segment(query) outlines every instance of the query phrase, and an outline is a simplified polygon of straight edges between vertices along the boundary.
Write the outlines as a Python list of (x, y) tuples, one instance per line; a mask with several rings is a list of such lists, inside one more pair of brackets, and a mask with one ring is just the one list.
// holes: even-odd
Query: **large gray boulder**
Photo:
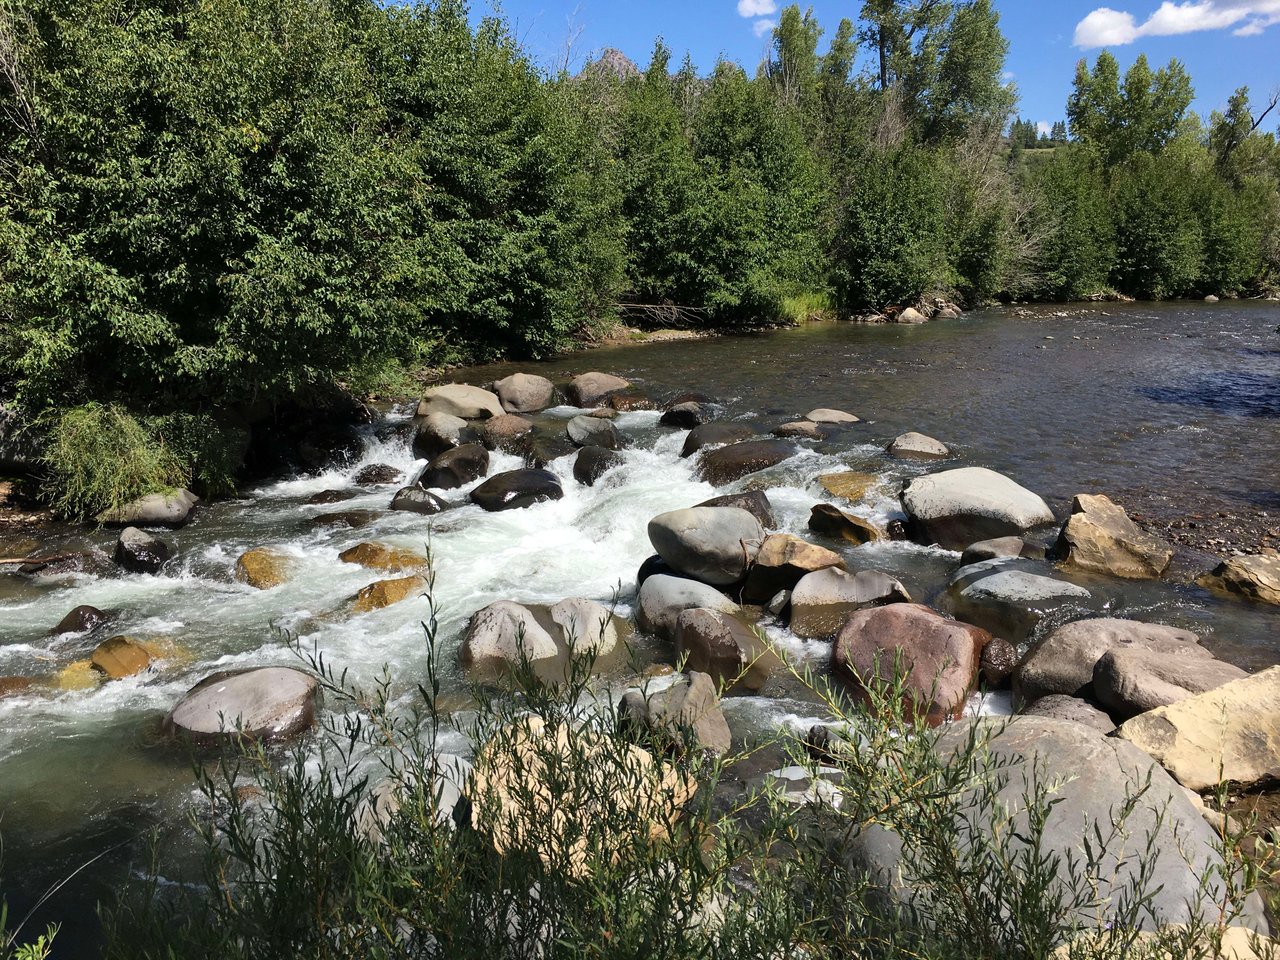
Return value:
[(574, 444), (580, 447), (597, 446), (616, 451), (622, 446), (622, 439), (613, 423), (606, 419), (585, 415), (581, 415), (569, 420), (566, 429), (567, 435)]
[(700, 582), (663, 574), (655, 574), (646, 578), (640, 589), (636, 607), (636, 621), (639, 629), (668, 641), (675, 640), (676, 623), (681, 612), (688, 609), (701, 608), (731, 614), (739, 614), (742, 608), (711, 586)]
[(580, 655), (604, 656), (612, 652), (619, 643), (619, 627), (616, 619), (609, 610), (599, 603), (585, 598), (568, 598), (555, 603), (549, 610), (550, 619), (560, 630), (564, 644)]
[(120, 533), (115, 547), (113, 557), (115, 563), (127, 572), (156, 575), (173, 554), (171, 547), (163, 541), (135, 527), (128, 527)]
[(201, 499), (186, 489), (179, 489), (168, 493), (157, 493), (149, 494), (122, 506), (104, 511), (97, 516), (97, 522), (109, 527), (162, 527), (174, 529), (185, 526)]
[(1071, 515), (1063, 527), (1055, 548), (1055, 556), (1067, 564), (1087, 571), (1134, 579), (1153, 579), (1161, 577), (1167, 569), (1173, 556), (1173, 549), (1167, 542), (1140, 529), (1121, 508), (1105, 496), (1080, 494), (1074, 498)]
[(489, 453), (481, 443), (470, 443), (443, 452), (429, 463), (416, 480), (416, 484), (426, 489), (438, 489), (445, 490), (463, 487), (484, 476), (488, 471), (490, 459)]
[(751, 513), (766, 531), (777, 529), (778, 524), (773, 512), (773, 507), (764, 491), (755, 490), (737, 494), (730, 494), (711, 498), (696, 505), (698, 507), (738, 507)]
[(1158, 624), (1111, 618), (1078, 620), (1058, 628), (1030, 649), (1012, 677), (1015, 703), (1028, 704), (1055, 693), (1094, 699), (1093, 680), (1098, 661), (1111, 649), (1146, 649), (1167, 659), (1189, 657), (1198, 659), (1205, 656), (1197, 636), (1189, 631)]
[(850, 615), (863, 609), (901, 603), (910, 603), (912, 599), (904, 586), (897, 579), (879, 571), (867, 570), (852, 573), (832, 567), (808, 573), (792, 589), (790, 630), (798, 637), (814, 639), (828, 639), (839, 630)]
[(589, 445), (581, 448), (576, 455), (573, 468), (574, 479), (583, 485), (590, 487), (608, 471), (624, 462), (623, 456), (615, 451), (599, 446)]
[(748, 439), (754, 435), (754, 431), (745, 424), (714, 421), (700, 424), (691, 429), (686, 438), (680, 454), (681, 458), (688, 458), (705, 447), (734, 443)]
[(471, 492), (471, 500), (485, 510), (491, 512), (527, 508), (543, 502), (563, 499), (563, 490), (556, 475), (544, 470), (525, 469), (500, 473), (490, 478)]
[(950, 620), (927, 607), (910, 603), (900, 603), (854, 613), (847, 618), (835, 638), (832, 671), (864, 689), (882, 688), (891, 682), (899, 665), (904, 673), (905, 692), (923, 719), (935, 725), (960, 715), (976, 685), (981, 653), (991, 637), (980, 628)]
[[(968, 849), (976, 834), (1003, 847), (1006, 862), (1014, 862), (1027, 848), (1031, 831), (1026, 796), (1046, 791), (1038, 807), (1049, 805), (1033, 857), (1058, 859), (1058, 876), (1047, 897), (1064, 896), (1072, 885), (1071, 875), (1083, 876), (1081, 837), (1093, 837), (1095, 824), (1102, 837), (1110, 837), (1118, 814), (1132, 801), (1133, 812), (1117, 826), (1119, 835), (1098, 846), (1098, 863), (1087, 874), (1098, 884), (1076, 902), (1067, 920), (1095, 930), (1113, 917), (1116, 903), (1135, 894), (1142, 861), (1153, 863), (1143, 892), (1151, 895), (1148, 909), (1140, 912), (1136, 923), (1145, 930), (1197, 919), (1215, 926), (1227, 892), (1219, 878), (1224, 869), (1215, 833), (1182, 789), (1144, 753), (1122, 740), (1102, 736), (1082, 724), (1031, 717), (1018, 717), (1006, 723), (1000, 719), (978, 721), (981, 737), (987, 737), (993, 767), (1001, 767), (1002, 775), (978, 772), (973, 785), (959, 795), (953, 842)], [(912, 824), (904, 818), (902, 833), (870, 825), (855, 836), (843, 852), (849, 867), (875, 881), (892, 901), (916, 908), (921, 923), (929, 924), (935, 887), (922, 878), (922, 859), (911, 833)], [(956, 763), (969, 734), (968, 724), (958, 724), (943, 734), (937, 745), (938, 753)], [(1261, 900), (1256, 893), (1238, 905), (1243, 914), (1235, 923), (1265, 933), (1268, 928)], [(984, 891), (984, 901), (997, 893)]]
[(430, 460), (471, 440), (467, 421), (459, 417), (444, 413), (432, 413), (421, 419), (417, 424), (412, 442), (412, 449), (415, 457)]
[(900, 459), (925, 461), (946, 459), (951, 456), (951, 452), (947, 446), (934, 438), (915, 432), (908, 432), (897, 437), (887, 446), (887, 453), (894, 458)]
[(961, 558), (961, 567), (965, 567), (988, 560), (1014, 558), (1044, 560), (1047, 552), (1043, 546), (1031, 543), (1020, 537), (1004, 537), (979, 542), (969, 545), (964, 551)]
[(506, 412), (517, 414), (535, 412), (545, 409), (553, 404), (555, 390), (552, 382), (544, 377), (522, 373), (515, 373), (497, 382), (494, 386), (494, 390)]
[(725, 586), (738, 582), (745, 576), (765, 537), (764, 531), (758, 520), (746, 510), (734, 507), (696, 507), (666, 513), (653, 518), (648, 525), (649, 538), (658, 554), (674, 569), (709, 584)]
[(484, 420), (501, 415), (505, 412), (497, 395), (478, 387), (464, 384), (447, 384), (427, 390), (417, 408), (417, 416), (426, 417), (434, 413), (441, 413), (468, 420)]
[(780, 660), (768, 644), (739, 617), (717, 610), (695, 608), (679, 612), (675, 626), (675, 643), (678, 656), (684, 656), (689, 670), (707, 674), (719, 685), (731, 685), (736, 689), (754, 692), (760, 690), (771, 674), (781, 666)]
[(522, 605), (507, 601), (498, 601), (476, 612), (471, 618), (460, 649), (460, 660), (465, 667), (485, 671), (495, 671), (518, 665), (521, 661), (521, 655), (530, 662), (555, 658), (560, 652), (551, 634), (539, 624), (532, 611)]
[(980, 563), (958, 570), (949, 586), (948, 594), (955, 617), (982, 627), (997, 636), (1016, 644), (1024, 642), (1047, 615), (1063, 610), (1090, 610), (1095, 603), (1092, 594), (1083, 587), (1036, 572), (1041, 568), (1031, 565), (1021, 566), (1020, 561), (999, 559)]
[(518, 455), (524, 447), (524, 441), (535, 429), (534, 423), (528, 419), (512, 414), (505, 414), (486, 420), (480, 434), (482, 444), (489, 450), (497, 450)]
[(686, 747), (695, 752), (707, 752), (719, 755), (727, 753), (731, 746), (731, 734), (720, 705), (714, 682), (706, 673), (692, 672), (662, 691), (648, 696), (637, 690), (626, 692), (618, 706), (622, 720), (646, 729), (665, 743), (671, 752), (682, 753)]
[(599, 372), (588, 372), (575, 377), (565, 391), (570, 403), (581, 408), (596, 408), (613, 394), (626, 390), (631, 386), (630, 382), (619, 377)]
[(934, 543), (953, 549), (961, 549), (976, 541), (1007, 536), (1019, 536), (1029, 530), (1055, 522), (1053, 514), (1042, 498), (997, 472), (982, 467), (966, 467), (912, 479), (902, 493), (902, 503), (908, 518), (908, 527), (913, 537), (924, 544)]
[(734, 443), (705, 453), (699, 462), (698, 471), (699, 478), (716, 486), (726, 485), (752, 473), (766, 469), (787, 460), (796, 453), (796, 447), (790, 442), (775, 439)]
[(182, 698), (164, 720), (167, 732), (189, 739), (199, 746), (210, 746), (241, 738), (263, 742), (284, 740), (310, 729), (314, 724), (322, 693), (315, 676), (291, 668), (267, 667), (247, 670), (216, 673), (198, 683)]
[(1101, 735), (1107, 735), (1115, 729), (1116, 725), (1108, 714), (1086, 700), (1063, 694), (1053, 694), (1037, 700), (1022, 711), (1022, 715), (1054, 720), (1068, 721), (1081, 724), (1095, 731)]
[(1111, 649), (1102, 656), (1094, 668), (1093, 693), (1097, 700), (1117, 721), (1122, 722), (1139, 714), (1184, 700), (1248, 676), (1244, 670), (1215, 658), (1202, 647), (1186, 647), (1181, 656), (1170, 657), (1167, 653), (1132, 647)]

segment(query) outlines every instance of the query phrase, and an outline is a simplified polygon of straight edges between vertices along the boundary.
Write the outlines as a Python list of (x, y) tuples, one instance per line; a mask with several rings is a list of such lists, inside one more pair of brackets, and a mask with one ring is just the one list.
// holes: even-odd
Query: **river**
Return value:
[[(101, 637), (48, 636), (49, 629), (79, 603), (120, 611), (112, 631), (173, 645), (154, 672), (80, 691), (44, 691), (0, 698), (0, 832), (4, 841), (3, 888), (18, 919), (41, 891), (101, 852), (108, 851), (58, 892), (32, 922), (62, 921), (61, 956), (88, 956), (97, 938), (93, 908), (145, 863), (146, 835), (155, 826), (179, 833), (192, 798), (191, 763), (159, 734), (159, 719), (194, 682), (215, 669), (295, 661), (284, 639), (291, 632), (367, 682), (386, 665), (404, 689), (420, 678), (425, 655), (421, 600), (354, 617), (331, 614), (377, 574), (337, 560), (338, 552), (366, 539), (422, 550), (429, 534), (436, 565), (447, 690), (462, 691), (466, 682), (452, 655), (471, 612), (497, 599), (550, 603), (570, 595), (631, 601), (637, 568), (650, 553), (645, 524), (653, 515), (747, 486), (766, 488), (785, 531), (805, 536), (810, 506), (827, 498), (815, 478), (848, 468), (876, 472), (882, 480), (854, 511), (883, 519), (893, 516), (902, 480), (939, 467), (888, 460), (882, 447), (902, 431), (917, 430), (947, 442), (960, 465), (988, 465), (1042, 494), (1061, 518), (1076, 492), (1101, 492), (1124, 504), (1205, 505), (1246, 517), (1261, 529), (1280, 527), (1280, 305), (1271, 302), (990, 309), (922, 327), (821, 324), (761, 335), (601, 349), (551, 362), (458, 370), (456, 380), (483, 383), (522, 368), (561, 383), (592, 368), (621, 375), (658, 400), (694, 389), (722, 403), (725, 417), (768, 430), (819, 406), (849, 410), (866, 421), (821, 446), (807, 445), (786, 463), (721, 490), (694, 479), (692, 462), (678, 457), (685, 433), (658, 426), (658, 412), (626, 412), (616, 424), (630, 442), (623, 465), (591, 489), (573, 482), (571, 457), (553, 463), (566, 497), (525, 510), (487, 515), (453, 490), (446, 497), (464, 504), (433, 519), (384, 510), (398, 485), (357, 489), (351, 479), (363, 465), (382, 463), (413, 472), (403, 409), (370, 429), (359, 461), (318, 476), (282, 478), (201, 510), (185, 529), (162, 535), (179, 553), (160, 576), (76, 575), (31, 578), (0, 571), (0, 677), (50, 674), (87, 654)], [(1280, 662), (1280, 613), (1177, 583), (1139, 584), (1093, 580), (1111, 611), (1194, 628), (1216, 654), (1252, 670)], [(899, 543), (842, 548), (852, 569), (874, 567), (897, 575), (918, 599), (936, 600), (958, 562), (954, 552)], [(737, 698), (726, 710), (737, 735), (809, 723), (812, 705), (785, 695)], [(297, 574), (283, 587), (258, 592), (233, 580), (236, 557), (255, 546), (273, 546), (292, 556)], [(381, 512), (365, 529), (315, 529), (310, 520), (322, 512), (367, 508)], [(824, 663), (829, 646), (773, 634), (796, 657)], [(355, 497), (339, 506), (307, 506), (313, 493), (348, 489)], [(77, 531), (67, 537), (87, 539), (109, 555), (113, 533)], [(566, 420), (578, 411), (562, 406), (539, 416), (543, 423)], [(519, 466), (517, 458), (496, 453), (490, 473)]]

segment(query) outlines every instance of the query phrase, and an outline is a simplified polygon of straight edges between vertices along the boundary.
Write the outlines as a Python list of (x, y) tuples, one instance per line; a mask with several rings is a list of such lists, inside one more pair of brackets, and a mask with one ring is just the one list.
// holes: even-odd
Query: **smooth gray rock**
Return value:
[(703, 454), (698, 466), (698, 477), (716, 486), (726, 485), (752, 473), (763, 470), (783, 462), (795, 454), (797, 448), (788, 441), (775, 439), (734, 443)]
[(464, 666), (484, 670), (513, 667), (521, 663), (521, 653), (530, 662), (555, 658), (559, 651), (554, 639), (538, 622), (532, 611), (522, 605), (508, 601), (498, 601), (476, 612), (471, 618), (460, 649), (460, 657)]
[(663, 574), (655, 574), (646, 578), (640, 589), (636, 607), (636, 622), (640, 629), (668, 641), (674, 641), (677, 620), (682, 611), (695, 608), (703, 608), (735, 615), (741, 613), (741, 607), (711, 586), (696, 581)]
[(982, 627), (997, 636), (1016, 644), (1024, 642), (1045, 616), (1063, 608), (1089, 609), (1095, 604), (1092, 594), (1083, 587), (1020, 567), (1015, 560), (991, 560), (961, 569), (953, 576), (948, 592), (956, 618)]
[(1055, 522), (1053, 514), (1042, 498), (995, 471), (978, 467), (966, 467), (912, 479), (901, 494), (910, 534), (921, 543), (936, 543), (952, 549), (961, 549), (976, 541), (1014, 535), (1019, 536), (1029, 530)]
[(618, 450), (622, 445), (622, 439), (613, 423), (606, 419), (585, 415), (572, 418), (567, 424), (566, 431), (571, 441), (579, 447), (596, 446), (611, 450)]
[(1113, 648), (1104, 654), (1094, 667), (1093, 692), (1098, 702), (1120, 723), (1139, 714), (1184, 700), (1248, 676), (1244, 670), (1215, 658), (1201, 646), (1184, 648), (1179, 655), (1170, 656), (1165, 652), (1132, 647)]
[[(988, 799), (977, 786), (960, 795), (961, 815), (983, 833), (999, 832), (1011, 854), (1024, 847), (1028, 824), (1024, 798), (1036, 782), (1051, 785), (1048, 799), (1060, 801), (1049, 810), (1040, 842), (1040, 856), (1059, 856), (1059, 887), (1065, 889), (1069, 862), (1082, 858), (1081, 837), (1091, 835), (1095, 823), (1106, 837), (1116, 814), (1132, 796), (1138, 796), (1133, 813), (1122, 826), (1126, 839), (1107, 844), (1097, 868), (1098, 890), (1068, 918), (1093, 929), (1111, 918), (1115, 903), (1133, 889), (1138, 873), (1136, 853), (1150, 845), (1156, 860), (1146, 892), (1152, 893), (1149, 912), (1142, 912), (1137, 923), (1144, 930), (1188, 921), (1194, 916), (1214, 926), (1225, 892), (1215, 872), (1223, 869), (1214, 833), (1179, 785), (1144, 753), (1120, 739), (1104, 737), (1078, 723), (1023, 716), (1012, 719), (1000, 730), (1002, 720), (976, 721), (991, 733), (990, 749), (994, 762), (1006, 764), (1004, 786)], [(914, 881), (916, 856), (899, 835), (874, 825), (857, 834), (842, 853), (850, 869), (870, 877), (893, 903), (913, 900), (921, 923), (929, 924), (931, 887)], [(1265, 934), (1268, 927), (1260, 897), (1255, 893), (1239, 906), (1243, 913), (1236, 923)], [(940, 753), (954, 758), (969, 730), (963, 723), (946, 731), (937, 745)], [(956, 829), (955, 842), (966, 845), (967, 827)], [(1208, 878), (1207, 897), (1201, 895), (1201, 878)]]
[(156, 575), (173, 554), (171, 547), (163, 541), (135, 527), (128, 527), (120, 533), (115, 547), (113, 557), (115, 563), (127, 572)]
[(464, 384), (447, 384), (427, 390), (417, 408), (417, 416), (426, 417), (434, 413), (442, 413), (468, 420), (484, 420), (501, 415), (505, 412), (497, 395), (478, 387)]
[(494, 390), (506, 412), (517, 414), (535, 412), (545, 409), (553, 404), (555, 391), (552, 382), (544, 377), (522, 373), (515, 373), (497, 382), (494, 386)]
[(513, 509), (523, 509), (540, 503), (563, 498), (563, 490), (556, 475), (544, 470), (526, 469), (496, 474), (471, 492), (471, 500), (486, 511), (495, 512)]
[(266, 667), (248, 670), (216, 673), (197, 684), (180, 700), (164, 721), (165, 730), (191, 740), (201, 746), (210, 746), (244, 737), (256, 741), (276, 741), (290, 738), (309, 729), (314, 725), (322, 693), (315, 676), (291, 668)]
[(764, 492), (756, 490), (737, 494), (731, 494), (712, 498), (695, 505), (699, 507), (738, 507), (746, 510), (754, 516), (765, 530), (775, 530), (778, 525), (773, 512), (772, 504)]
[(777, 655), (740, 617), (717, 610), (695, 608), (681, 611), (676, 619), (675, 642), (678, 657), (685, 656), (688, 670), (708, 674), (719, 685), (727, 685), (753, 692), (760, 690), (768, 679), (781, 665)]
[(683, 748), (722, 755), (731, 749), (731, 734), (720, 706), (714, 682), (706, 673), (692, 672), (662, 691), (647, 697), (640, 691), (629, 691), (622, 698), (619, 708), (622, 719), (643, 727), (667, 740), (673, 752), (683, 752)]
[(666, 513), (653, 518), (648, 525), (648, 536), (658, 554), (675, 570), (711, 584), (725, 586), (741, 581), (758, 552), (766, 534), (759, 522), (749, 511), (734, 507), (698, 507)]
[(1103, 735), (1107, 735), (1115, 729), (1116, 725), (1107, 713), (1083, 699), (1063, 694), (1052, 694), (1036, 701), (1022, 711), (1022, 715), (1054, 720), (1070, 721), (1081, 724)]
[(560, 628), (565, 645), (580, 655), (604, 656), (612, 652), (619, 642), (619, 629), (616, 620), (608, 609), (597, 602), (582, 598), (567, 598), (551, 606), (549, 613), (551, 620)]
[(1030, 703), (1052, 694), (1061, 694), (1094, 698), (1093, 679), (1097, 663), (1109, 650), (1126, 647), (1151, 650), (1167, 658), (1188, 656), (1199, 659), (1205, 655), (1197, 636), (1189, 631), (1157, 624), (1113, 618), (1098, 618), (1075, 621), (1058, 628), (1036, 644), (1024, 657), (1013, 677), (1015, 704)]
[(976, 542), (967, 547), (963, 552), (960, 563), (963, 567), (993, 559), (1016, 558), (1039, 560), (1045, 559), (1047, 551), (1043, 546), (1031, 543), (1020, 537), (1012, 536)]
[(189, 521), (194, 510), (200, 501), (199, 497), (184, 488), (168, 493), (149, 494), (118, 508), (104, 511), (97, 516), (97, 522), (109, 527), (162, 527), (175, 529), (183, 526)]
[(433, 515), (448, 509), (448, 503), (441, 498), (418, 486), (412, 486), (401, 489), (393, 498), (389, 508), (394, 511), (403, 511), (415, 513), (422, 515)]
[(438, 489), (445, 490), (463, 487), (484, 476), (489, 469), (490, 455), (483, 445), (476, 443), (469, 443), (442, 453), (429, 463), (416, 480), (416, 484), (426, 489)]
[(712, 421), (695, 426), (686, 438), (680, 454), (681, 458), (688, 458), (707, 446), (723, 445), (746, 440), (754, 435), (754, 431), (745, 424)]
[(827, 639), (839, 631), (849, 615), (863, 609), (894, 603), (910, 603), (912, 598), (904, 586), (895, 578), (879, 571), (867, 570), (851, 573), (835, 567), (808, 573), (792, 589), (790, 630), (798, 637), (813, 639)]
[(584, 485), (590, 487), (608, 471), (624, 462), (623, 457), (618, 453), (600, 446), (589, 445), (581, 448), (574, 461), (573, 473), (575, 480)]
[(805, 419), (819, 424), (840, 425), (852, 424), (861, 422), (860, 418), (848, 412), (836, 409), (824, 408), (818, 408), (807, 412)]
[(598, 372), (589, 372), (575, 377), (565, 391), (570, 403), (581, 408), (594, 408), (599, 406), (613, 394), (628, 389), (631, 385), (629, 381), (615, 376)]
[(471, 439), (467, 434), (468, 424), (465, 419), (444, 413), (432, 413), (421, 419), (417, 424), (412, 442), (412, 449), (416, 458), (431, 460), (445, 452), (460, 446)]
[(908, 432), (897, 437), (887, 448), (888, 455), (898, 459), (915, 460), (937, 460), (950, 458), (951, 452), (948, 447), (940, 441), (920, 433)]

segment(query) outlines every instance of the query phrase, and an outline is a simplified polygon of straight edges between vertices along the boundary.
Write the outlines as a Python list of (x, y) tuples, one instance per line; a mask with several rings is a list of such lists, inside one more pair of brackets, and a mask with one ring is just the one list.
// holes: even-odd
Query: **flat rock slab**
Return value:
[(796, 453), (796, 447), (791, 443), (781, 440), (763, 440), (736, 443), (713, 450), (703, 455), (698, 467), (699, 478), (716, 486), (726, 485), (752, 473), (760, 471), (784, 462)]
[(1157, 579), (1165, 573), (1173, 556), (1173, 549), (1167, 542), (1142, 530), (1128, 516), (1123, 509), (1104, 496), (1080, 494), (1074, 498), (1071, 515), (1063, 527), (1054, 552), (1064, 563), (1089, 571), (1130, 579)]
[(312, 727), (321, 697), (319, 684), (313, 676), (291, 668), (270, 667), (214, 674), (193, 687), (179, 702), (165, 719), (165, 727), (169, 732), (189, 738), (199, 745), (214, 745), (235, 739), (240, 736), (259, 741), (275, 741), (289, 738)]
[(1026, 531), (1055, 522), (1053, 514), (1042, 498), (997, 472), (982, 467), (966, 467), (912, 479), (902, 493), (903, 507), (908, 516), (908, 528), (914, 538), (925, 544), (936, 543), (947, 548), (960, 550), (976, 541), (1007, 536), (1021, 536)]
[(861, 419), (855, 415), (842, 410), (826, 408), (818, 408), (807, 412), (805, 419), (814, 423), (836, 425), (860, 423)]
[(1275, 782), (1280, 778), (1280, 667), (1273, 667), (1256, 675), (1228, 683), (1213, 690), (1137, 716), (1121, 725), (1116, 734), (1151, 756), (1187, 788), (1200, 792), (1214, 788), (1221, 779), (1244, 787)]
[(109, 679), (120, 679), (143, 672), (149, 667), (152, 659), (150, 653), (140, 644), (128, 636), (116, 636), (105, 641), (96, 648), (91, 657), (92, 666)]

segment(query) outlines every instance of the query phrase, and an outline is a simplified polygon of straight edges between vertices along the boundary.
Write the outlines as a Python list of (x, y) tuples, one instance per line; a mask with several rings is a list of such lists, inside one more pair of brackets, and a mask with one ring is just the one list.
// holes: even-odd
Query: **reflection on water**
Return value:
[[(365, 539), (421, 551), (429, 535), (437, 563), (446, 689), (456, 696), (464, 680), (451, 654), (472, 611), (498, 598), (544, 603), (575, 595), (632, 602), (635, 570), (649, 553), (647, 519), (721, 493), (695, 478), (691, 463), (678, 457), (684, 433), (659, 427), (657, 413), (628, 413), (616, 422), (630, 444), (622, 465), (591, 489), (575, 484), (569, 458), (551, 464), (564, 483), (565, 499), (517, 512), (490, 515), (466, 503), (466, 489), (447, 493), (457, 507), (437, 520), (384, 511), (396, 486), (360, 489), (351, 480), (363, 465), (385, 462), (407, 473), (417, 467), (401, 431), (372, 431), (361, 462), (317, 476), (290, 478), (203, 511), (189, 527), (168, 535), (180, 559), (160, 576), (82, 575), (26, 579), (0, 572), (0, 676), (49, 675), (93, 646), (87, 639), (46, 635), (70, 608), (85, 603), (121, 611), (112, 631), (168, 643), (174, 652), (155, 673), (87, 690), (0, 698), (0, 826), (6, 841), (5, 888), (19, 917), (42, 889), (104, 850), (122, 844), (54, 897), (34, 921), (69, 920), (63, 956), (92, 955), (93, 903), (109, 894), (146, 856), (141, 835), (155, 824), (178, 829), (192, 798), (187, 759), (154, 736), (159, 718), (189, 686), (212, 669), (293, 661), (280, 632), (291, 631), (366, 682), (387, 664), (404, 690), (422, 678), (424, 606), (415, 600), (360, 617), (337, 615), (348, 599), (378, 575), (337, 560), (339, 552)], [(1060, 516), (1075, 493), (1159, 491), (1172, 499), (1251, 509), (1279, 507), (1278, 306), (1245, 303), (1226, 305), (1103, 306), (1069, 311), (989, 311), (921, 327), (821, 325), (767, 335), (600, 350), (547, 363), (462, 370), (458, 378), (480, 383), (523, 368), (560, 381), (591, 368), (622, 374), (660, 400), (694, 389), (724, 404), (727, 416), (765, 432), (818, 406), (848, 409), (867, 421), (734, 488), (765, 486), (784, 530), (806, 537), (809, 508), (825, 495), (815, 478), (824, 473), (855, 468), (880, 478), (855, 512), (884, 519), (893, 515), (902, 482), (937, 466), (888, 461), (882, 447), (897, 434), (914, 429), (946, 441), (964, 464), (991, 466), (1045, 495)], [(1155, 619), (1193, 629), (1221, 656), (1253, 669), (1280, 660), (1273, 612), (1184, 586), (1126, 583), (1075, 577), (1119, 615)], [(937, 602), (959, 559), (955, 553), (903, 544), (829, 545), (842, 551), (851, 569), (878, 568), (899, 577), (916, 598)], [(817, 708), (792, 688), (775, 697), (744, 697), (726, 710), (738, 734), (811, 723)], [(266, 545), (287, 554), (296, 572), (288, 585), (258, 592), (235, 582), (230, 571), (243, 550)], [(338, 508), (305, 503), (327, 488), (351, 492), (340, 510), (374, 510), (377, 518), (365, 529), (315, 529), (313, 518)], [(770, 629), (790, 654), (821, 666), (830, 651)], [(111, 534), (68, 530), (60, 538), (109, 549)], [(575, 411), (560, 407), (539, 417), (557, 431)], [(518, 460), (498, 454), (492, 469), (511, 469)]]

